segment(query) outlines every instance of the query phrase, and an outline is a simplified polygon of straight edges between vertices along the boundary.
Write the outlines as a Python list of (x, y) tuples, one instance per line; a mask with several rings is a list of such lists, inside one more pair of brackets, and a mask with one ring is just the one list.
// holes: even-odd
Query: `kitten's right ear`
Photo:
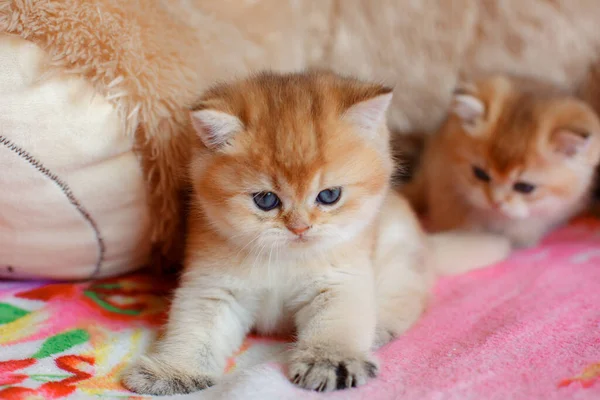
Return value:
[(573, 157), (584, 151), (591, 141), (591, 134), (587, 132), (576, 129), (565, 128), (557, 130), (553, 133), (551, 138), (553, 142), (554, 151), (567, 157)]
[(386, 123), (386, 114), (391, 102), (393, 93), (392, 88), (381, 87), (378, 94), (354, 104), (344, 112), (343, 118), (355, 127), (367, 137), (374, 137), (380, 127)]
[(190, 111), (190, 115), (193, 127), (200, 138), (206, 147), (212, 150), (217, 150), (225, 146), (234, 135), (243, 129), (243, 125), (239, 118), (230, 114), (212, 109), (200, 109)]
[(473, 133), (473, 129), (481, 122), (484, 117), (486, 110), (485, 103), (476, 94), (472, 87), (463, 85), (454, 90), (451, 106), (451, 112), (459, 117), (465, 130), (469, 133)]

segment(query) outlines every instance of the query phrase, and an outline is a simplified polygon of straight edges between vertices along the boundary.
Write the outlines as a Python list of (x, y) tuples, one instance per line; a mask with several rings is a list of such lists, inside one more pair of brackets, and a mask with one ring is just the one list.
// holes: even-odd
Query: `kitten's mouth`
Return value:
[(297, 246), (307, 244), (309, 241), (310, 243), (310, 238), (308, 238), (305, 236), (295, 236), (289, 240), (289, 242), (292, 246), (296, 245)]
[(507, 220), (515, 220), (513, 221), (525, 219), (527, 216), (526, 214), (522, 213), (515, 212), (501, 207), (497, 208), (492, 207), (491, 209), (493, 213)]
[(497, 218), (509, 219), (513, 219), (512, 216), (500, 207), (492, 206), (490, 206), (488, 210), (489, 210), (491, 216), (495, 216)]

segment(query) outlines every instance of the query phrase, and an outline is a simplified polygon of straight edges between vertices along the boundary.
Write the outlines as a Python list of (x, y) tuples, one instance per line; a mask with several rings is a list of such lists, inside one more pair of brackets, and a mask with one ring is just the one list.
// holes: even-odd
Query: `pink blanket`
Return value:
[[(284, 377), (280, 363), (285, 354), (286, 343), (270, 339), (249, 338), (230, 362), (229, 373), (222, 383), (201, 393), (178, 398), (211, 399), (246, 399), (274, 400), (302, 398), (361, 399), (461, 399), (600, 399), (600, 220), (581, 219), (552, 235), (538, 248), (520, 252), (502, 264), (438, 282), (430, 309), (413, 329), (378, 352), (382, 367), (381, 375), (363, 388), (323, 395), (295, 389)], [(164, 315), (165, 301), (160, 291), (151, 292), (149, 280), (141, 275), (106, 281), (68, 285), (45, 285), (38, 283), (0, 283), (0, 399), (53, 398), (115, 398), (128, 395), (118, 383), (118, 376), (127, 363), (146, 346)]]

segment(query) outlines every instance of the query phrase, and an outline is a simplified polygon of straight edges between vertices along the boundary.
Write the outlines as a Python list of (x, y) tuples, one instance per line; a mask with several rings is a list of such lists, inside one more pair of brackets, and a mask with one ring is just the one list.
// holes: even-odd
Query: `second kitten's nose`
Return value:
[(295, 225), (293, 226), (287, 226), (288, 230), (295, 234), (299, 236), (306, 232), (310, 227), (311, 226), (305, 225)]

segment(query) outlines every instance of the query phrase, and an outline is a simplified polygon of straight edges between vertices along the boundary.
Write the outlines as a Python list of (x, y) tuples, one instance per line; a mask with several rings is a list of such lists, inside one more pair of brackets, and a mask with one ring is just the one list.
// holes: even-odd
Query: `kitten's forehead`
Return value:
[(273, 178), (274, 186), (278, 192), (286, 195), (292, 197), (292, 200), (296, 201), (300, 201), (306, 198), (306, 197), (315, 193), (321, 189), (323, 176), (321, 170), (317, 169), (312, 176), (308, 175), (304, 176), (300, 179), (290, 179), (290, 177), (284, 174), (278, 174)]
[(378, 153), (373, 149), (366, 147), (359, 141), (341, 140), (336, 143), (325, 143), (321, 146), (307, 146), (303, 148), (296, 143), (287, 147), (283, 145), (279, 147), (264, 147), (257, 143), (247, 152), (248, 161), (246, 165), (256, 169), (263, 176), (270, 180), (274, 188), (299, 198), (331, 186), (341, 186), (360, 183), (369, 179), (374, 174), (381, 174), (385, 168), (384, 161)]
[(287, 118), (278, 118), (279, 123), (266, 125), (259, 122), (256, 126), (248, 126), (247, 139), (244, 151), (249, 159), (250, 164), (270, 177), (276, 185), (280, 185), (298, 193), (305, 193), (318, 176), (323, 166), (329, 157), (323, 137), (318, 134), (316, 124), (309, 121), (301, 124), (299, 119)]
[(487, 155), (490, 162), (497, 171), (502, 174), (508, 174), (516, 169), (523, 168), (528, 162), (535, 151), (536, 144), (540, 127), (539, 121), (540, 115), (536, 112), (534, 99), (527, 96), (523, 96), (520, 100), (516, 101), (511, 104), (507, 104), (503, 112), (498, 118), (491, 130), (487, 142)]
[(345, 117), (345, 113), (355, 105), (389, 93), (389, 89), (380, 86), (338, 76), (330, 73), (317, 72), (301, 74), (261, 74), (238, 82), (217, 87), (207, 93), (201, 102), (203, 107), (237, 117), (243, 127), (235, 136), (225, 154), (214, 153), (215, 159), (225, 158), (239, 169), (237, 179), (243, 186), (255, 188), (267, 178), (273, 190), (287, 188), (290, 196), (305, 196), (309, 193), (332, 186), (359, 184), (370, 181), (374, 191), (384, 186), (391, 172), (391, 158), (385, 146), (380, 146), (380, 137), (368, 137)]
[(281, 176), (288, 182), (312, 181), (319, 171), (327, 166), (333, 168), (358, 148), (364, 148), (370, 146), (341, 120), (342, 113), (355, 103), (372, 97), (383, 89), (377, 85), (364, 84), (357, 81), (342, 79), (334, 75), (325, 73), (316, 73), (312, 75), (283, 76), (267, 74), (241, 84), (242, 87), (232, 87), (227, 99), (227, 111), (239, 117), (245, 128), (238, 139), (242, 151), (266, 169), (270, 169), (273, 174)]

